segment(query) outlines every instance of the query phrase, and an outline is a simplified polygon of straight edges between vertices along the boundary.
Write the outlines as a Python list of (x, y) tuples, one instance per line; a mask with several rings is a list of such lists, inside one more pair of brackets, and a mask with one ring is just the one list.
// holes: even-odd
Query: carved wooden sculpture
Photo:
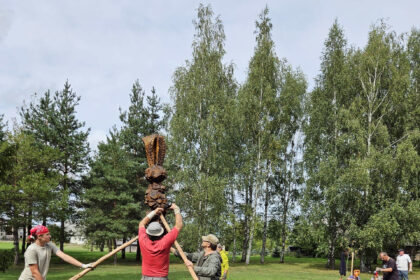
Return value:
[(145, 195), (145, 202), (151, 209), (155, 209), (159, 207), (164, 208), (167, 203), (167, 201), (165, 193), (166, 187), (160, 184), (167, 176), (166, 170), (162, 167), (165, 155), (166, 149), (166, 145), (164, 139), (164, 137), (157, 134), (152, 135), (142, 138), (145, 145), (147, 160), (149, 167), (146, 169), (145, 174), (146, 179), (149, 181), (149, 185)]

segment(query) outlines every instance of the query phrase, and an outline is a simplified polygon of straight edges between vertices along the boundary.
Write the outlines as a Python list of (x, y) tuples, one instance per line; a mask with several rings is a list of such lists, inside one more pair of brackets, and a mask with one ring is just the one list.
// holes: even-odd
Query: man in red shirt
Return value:
[(169, 267), (169, 257), (170, 249), (177, 237), (183, 226), (182, 218), (179, 207), (173, 203), (169, 209), (174, 210), (175, 218), (175, 226), (169, 233), (165, 234), (163, 228), (159, 222), (153, 222), (148, 225), (147, 230), (145, 227), (155, 215), (159, 215), (163, 212), (163, 208), (158, 208), (149, 213), (139, 224), (139, 241), (142, 257), (142, 280), (166, 280), (168, 275)]

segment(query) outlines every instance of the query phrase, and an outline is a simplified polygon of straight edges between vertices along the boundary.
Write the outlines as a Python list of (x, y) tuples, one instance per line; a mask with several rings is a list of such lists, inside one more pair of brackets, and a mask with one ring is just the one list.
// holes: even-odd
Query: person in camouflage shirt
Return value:
[[(221, 276), (221, 264), (222, 260), (220, 255), (217, 251), (218, 238), (214, 234), (210, 234), (202, 237), (202, 242), (201, 247), (204, 249), (200, 252), (192, 253), (185, 253), (185, 254), (189, 261), (185, 264), (188, 266), (192, 266), (199, 280), (219, 280)], [(179, 252), (173, 248), (170, 249), (177, 257), (180, 257)], [(195, 265), (192, 264), (195, 263)]]

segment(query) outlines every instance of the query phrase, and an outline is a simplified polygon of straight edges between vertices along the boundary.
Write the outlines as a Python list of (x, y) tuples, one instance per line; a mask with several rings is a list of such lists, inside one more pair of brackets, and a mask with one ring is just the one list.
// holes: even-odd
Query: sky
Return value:
[(193, 20), (197, 18), (197, 9), (200, 3), (210, 4), (215, 14), (220, 16), (226, 36), (224, 63), (234, 63), (236, 80), (241, 83), (245, 80), (249, 61), (253, 54), (255, 43), (255, 20), (267, 4), (273, 27), (272, 34), (278, 57), (287, 59), (294, 68), (300, 68), (306, 76), (310, 90), (320, 67), (320, 58), (329, 29), (336, 18), (343, 28), (349, 45), (362, 48), (366, 45), (368, 33), (372, 25), (383, 19), (399, 34), (410, 31), (414, 27), (420, 28), (420, 0), (390, 0), (315, 1), (279, 0), (275, 1), (239, 0), (206, 1), (162, 0), (144, 1), (70, 0), (52, 1), (0, 0), (0, 115), (3, 114), (10, 127), (14, 119), (19, 120), (18, 108), (34, 100), (34, 93), (42, 94), (48, 90), (54, 92), (62, 89), (67, 79), (81, 99), (76, 116), (91, 129), (89, 140), (91, 148), (95, 149), (98, 142), (105, 140), (109, 130), (115, 125), (120, 126), (119, 109), (128, 110), (131, 85), (138, 79), (147, 94), (154, 87), (162, 102), (171, 103), (169, 92), (172, 82), (172, 76), (176, 68), (185, 65), (185, 61), (191, 59), (194, 30)]

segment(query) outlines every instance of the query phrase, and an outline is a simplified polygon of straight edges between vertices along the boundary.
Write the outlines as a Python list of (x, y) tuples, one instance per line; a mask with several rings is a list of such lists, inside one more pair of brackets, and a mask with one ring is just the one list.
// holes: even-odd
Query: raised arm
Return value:
[(158, 215), (163, 212), (163, 208), (156, 208), (156, 209), (152, 211), (148, 214), (141, 220), (139, 224), (139, 228), (144, 227), (148, 224), (155, 215)]
[(183, 224), (182, 217), (180, 213), (180, 209), (174, 202), (169, 209), (172, 209), (174, 211), (175, 217), (175, 227), (179, 230), (177, 231), (181, 231)]

